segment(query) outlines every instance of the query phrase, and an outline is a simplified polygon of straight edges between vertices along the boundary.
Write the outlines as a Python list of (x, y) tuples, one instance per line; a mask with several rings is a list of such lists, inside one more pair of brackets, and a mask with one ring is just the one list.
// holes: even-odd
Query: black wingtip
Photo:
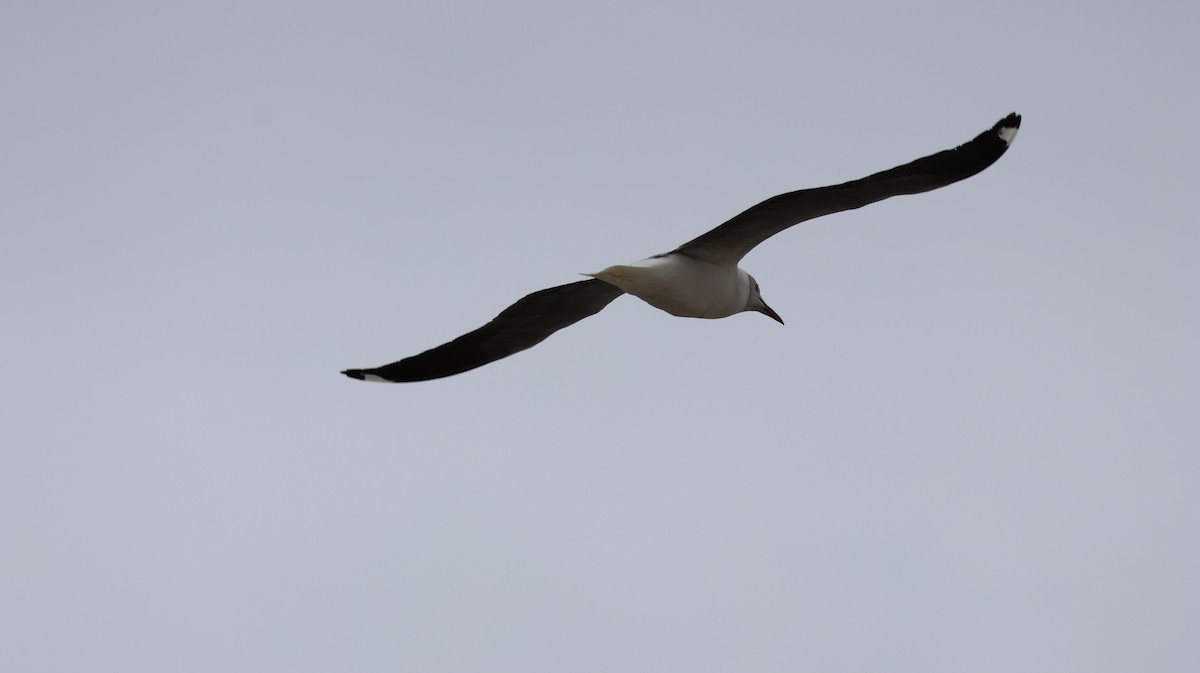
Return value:
[(344, 375), (354, 379), (361, 380), (365, 380), (365, 371), (357, 369), (350, 369), (340, 372)]
[(1019, 114), (1012, 112), (994, 125), (994, 130), (998, 131), (1002, 128), (1019, 128), (1021, 123), (1022, 118)]
[(1021, 124), (1021, 116), (1013, 112), (996, 123), (993, 128), (993, 132), (1004, 142), (1006, 147), (1011, 145), (1016, 136)]

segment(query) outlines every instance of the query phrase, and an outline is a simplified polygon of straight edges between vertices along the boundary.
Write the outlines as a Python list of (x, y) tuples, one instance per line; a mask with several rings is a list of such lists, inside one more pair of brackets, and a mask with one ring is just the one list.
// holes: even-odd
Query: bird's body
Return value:
[(622, 294), (631, 294), (675, 317), (722, 318), (746, 311), (755, 311), (784, 322), (763, 300), (756, 280), (737, 265), (744, 256), (761, 242), (795, 224), (824, 215), (858, 208), (893, 196), (933, 190), (977, 174), (1000, 158), (1014, 139), (1022, 118), (1012, 113), (967, 143), (858, 180), (830, 186), (787, 193), (765, 200), (672, 251), (629, 264), (612, 266), (590, 275), (592, 279), (540, 290), (524, 297), (481, 328), (423, 353), (373, 369), (353, 369), (342, 372), (353, 378), (372, 381), (407, 382), (427, 380), (459, 374), (536, 345), (556, 331), (596, 313)]
[(661, 310), (679, 317), (710, 318), (723, 318), (744, 311), (754, 282), (748, 274), (737, 267), (698, 260), (678, 253), (666, 253), (626, 265), (611, 266), (599, 272), (586, 275), (605, 281)]

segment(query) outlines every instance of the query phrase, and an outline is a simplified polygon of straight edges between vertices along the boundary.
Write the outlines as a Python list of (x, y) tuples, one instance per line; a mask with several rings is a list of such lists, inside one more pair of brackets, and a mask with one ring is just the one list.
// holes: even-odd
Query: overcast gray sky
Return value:
[[(1200, 144), (1198, 5), (1185, 2), (367, 2), (238, 2), (8, 2), (0, 13), (0, 281), (6, 357), (0, 360), (0, 670), (18, 672), (401, 672), (818, 671), (1194, 673), (1200, 663), (1200, 384), (1195, 153)], [(966, 141), (1012, 110), (1025, 116), (1015, 147), (988, 171), (955, 186), (809, 222), (774, 238), (744, 260), (787, 327), (753, 313), (716, 321), (676, 319), (629, 297), (529, 351), (462, 376), (416, 385), (362, 384), (337, 373), (414, 354), (479, 326), (522, 294), (672, 248), (772, 194), (860, 177)]]

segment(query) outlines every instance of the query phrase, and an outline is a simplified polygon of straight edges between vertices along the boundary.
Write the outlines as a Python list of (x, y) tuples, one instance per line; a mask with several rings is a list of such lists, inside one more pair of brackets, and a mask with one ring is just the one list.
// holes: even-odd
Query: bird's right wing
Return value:
[(973, 139), (961, 145), (861, 179), (832, 186), (797, 191), (775, 196), (752, 207), (712, 230), (682, 245), (674, 251), (701, 260), (724, 265), (735, 264), (747, 253), (766, 239), (798, 223), (825, 215), (858, 208), (897, 195), (920, 193), (942, 187), (975, 175), (999, 159), (1009, 147), (1020, 125), (1021, 117), (1013, 112)]
[(441, 378), (464, 372), (503, 358), (536, 345), (557, 331), (598, 312), (624, 292), (615, 286), (596, 278), (545, 289), (525, 296), (482, 327), (435, 348), (405, 359), (373, 369), (351, 369), (341, 372), (354, 379), (393, 382), (413, 382)]

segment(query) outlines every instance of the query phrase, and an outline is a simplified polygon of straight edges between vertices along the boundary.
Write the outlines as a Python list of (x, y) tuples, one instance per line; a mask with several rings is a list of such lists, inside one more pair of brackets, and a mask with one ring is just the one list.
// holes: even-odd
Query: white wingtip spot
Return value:
[(391, 382), (386, 379), (377, 375), (371, 374), (364, 374), (363, 379), (364, 381), (375, 382)]
[(1015, 127), (1001, 127), (998, 132), (999, 137), (1010, 147), (1017, 134), (1019, 128)]

